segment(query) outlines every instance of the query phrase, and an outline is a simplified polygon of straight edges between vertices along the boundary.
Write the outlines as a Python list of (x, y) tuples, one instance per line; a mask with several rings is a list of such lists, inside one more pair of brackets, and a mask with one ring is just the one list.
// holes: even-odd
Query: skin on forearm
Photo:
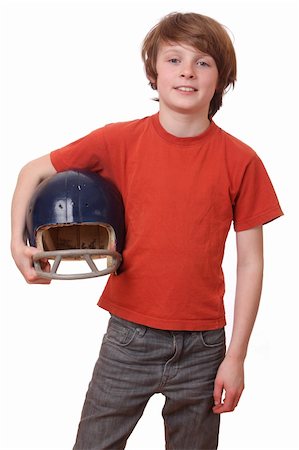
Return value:
[(15, 242), (16, 245), (24, 243), (24, 239), (25, 221), (27, 206), (37, 186), (43, 179), (56, 173), (56, 172), (50, 160), (49, 154), (42, 157), (32, 161), (22, 168), (19, 175), (12, 201), (11, 216), (11, 230), (12, 246)]
[(220, 366), (215, 380), (214, 393), (214, 398), (215, 404), (213, 411), (218, 414), (233, 411), (238, 403), (244, 388), (244, 362), (250, 337), (256, 317), (259, 305), (262, 287), (263, 267), (263, 242), (262, 227), (258, 227), (244, 232), (237, 233), (237, 252), (238, 256), (237, 269), (237, 279), (235, 301), (233, 330), (230, 344), (224, 360)]
[(12, 201), (11, 216), (11, 249), (12, 255), (17, 266), (23, 275), (27, 282), (49, 283), (46, 280), (39, 280), (32, 266), (32, 256), (37, 249), (26, 246), (25, 232), (25, 223), (28, 204), (38, 184), (44, 179), (56, 173), (56, 172), (50, 160), (50, 156), (46, 155), (31, 162), (24, 166), (19, 175)]
[(263, 270), (262, 234), (258, 239), (260, 242), (256, 249), (256, 253), (251, 260), (238, 262), (237, 271), (237, 280), (235, 301), (233, 330), (230, 344), (227, 352), (227, 356), (238, 358), (244, 360), (246, 356), (248, 344), (255, 321), (259, 306), (262, 288)]
[(12, 249), (16, 246), (20, 245), (25, 243), (25, 223), (26, 211), (28, 203), (38, 183), (34, 176), (30, 177), (30, 165), (26, 165), (21, 171), (18, 177), (17, 183), (13, 197), (12, 201), (11, 216), (11, 243)]

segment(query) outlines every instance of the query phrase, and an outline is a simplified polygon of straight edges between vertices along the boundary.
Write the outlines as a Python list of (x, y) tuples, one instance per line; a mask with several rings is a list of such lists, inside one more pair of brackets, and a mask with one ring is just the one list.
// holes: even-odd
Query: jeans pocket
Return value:
[(220, 329), (204, 331), (201, 332), (201, 340), (203, 345), (208, 348), (219, 347), (225, 345), (225, 332), (224, 328), (220, 328)]
[(126, 346), (130, 344), (133, 340), (136, 334), (137, 330), (132, 328), (127, 327), (115, 324), (110, 324), (104, 337), (104, 342), (106, 341), (122, 346)]
[(143, 337), (146, 332), (146, 327), (119, 318), (115, 316), (111, 316), (108, 326), (106, 334), (104, 335), (103, 342), (108, 342), (124, 347), (130, 345), (134, 341), (136, 337)]

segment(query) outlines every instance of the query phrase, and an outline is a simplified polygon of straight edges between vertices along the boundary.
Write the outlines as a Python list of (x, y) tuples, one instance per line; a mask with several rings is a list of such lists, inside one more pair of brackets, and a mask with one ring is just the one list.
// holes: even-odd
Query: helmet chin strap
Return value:
[[(48, 279), (67, 280), (84, 279), (107, 275), (112, 273), (117, 274), (117, 270), (122, 261), (122, 255), (116, 251), (97, 249), (69, 249), (67, 250), (41, 251), (33, 255), (33, 261), (36, 272), (40, 277)], [(90, 269), (90, 272), (74, 274), (63, 274), (57, 273), (58, 268), (62, 260), (66, 260), (69, 259), (74, 259), (85, 260)], [(93, 260), (92, 256), (101, 258), (106, 257), (111, 257), (112, 263), (105, 269), (99, 270)], [(49, 272), (43, 271), (41, 267), (41, 259), (54, 259), (54, 262)]]

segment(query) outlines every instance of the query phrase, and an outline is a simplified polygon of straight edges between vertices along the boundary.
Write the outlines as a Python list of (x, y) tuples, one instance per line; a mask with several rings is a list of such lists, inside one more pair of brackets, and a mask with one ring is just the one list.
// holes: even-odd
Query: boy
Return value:
[[(123, 449), (150, 397), (160, 391), (166, 398), (163, 413), (165, 428), (166, 448), (174, 450), (217, 449), (220, 414), (235, 410), (244, 387), (244, 362), (260, 299), (263, 267), (262, 225), (282, 215), (277, 198), (263, 164), (253, 150), (216, 126), (212, 118), (221, 105), (224, 91), (236, 81), (236, 60), (231, 40), (223, 27), (212, 18), (192, 13), (173, 13), (163, 18), (147, 35), (143, 44), (142, 55), (148, 80), (159, 95), (159, 112), (150, 117), (124, 123), (110, 124), (63, 148), (30, 162), (21, 170), (15, 192), (12, 207), (12, 255), (28, 283), (46, 283), (50, 281), (38, 277), (32, 265), (32, 256), (37, 250), (24, 244), (25, 213), (28, 203), (36, 187), (41, 180), (60, 171), (71, 169), (86, 169), (100, 173), (114, 182), (123, 196), (127, 231), (121, 271), (117, 277), (111, 276), (98, 304), (112, 314), (86, 397), (74, 450)], [(237, 254), (237, 278), (233, 332), (227, 353), (225, 347), (224, 281), (221, 267), (225, 242), (232, 220), (236, 232)]]

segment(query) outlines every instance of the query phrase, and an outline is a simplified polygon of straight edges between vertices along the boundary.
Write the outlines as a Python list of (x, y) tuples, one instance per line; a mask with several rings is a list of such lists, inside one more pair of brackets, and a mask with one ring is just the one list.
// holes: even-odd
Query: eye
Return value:
[(199, 60), (197, 63), (198, 66), (205, 67), (209, 67), (209, 65), (206, 61), (202, 60)]
[(173, 64), (175, 64), (179, 62), (179, 59), (177, 58), (170, 58), (168, 61)]

